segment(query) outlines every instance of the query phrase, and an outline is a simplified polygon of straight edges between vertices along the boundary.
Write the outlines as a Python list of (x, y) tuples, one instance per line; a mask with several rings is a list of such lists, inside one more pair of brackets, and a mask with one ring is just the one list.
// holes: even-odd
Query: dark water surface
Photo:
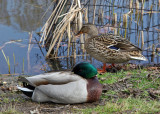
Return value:
[[(50, 9), (45, 17), (42, 19), (43, 15), (53, 0), (0, 0), (0, 74), (8, 74), (8, 66), (6, 61), (2, 53), (2, 48), (7, 58), (8, 56), (10, 63), (11, 71), (12, 75), (14, 72), (19, 74), (23, 73), (23, 63), (24, 65), (24, 73), (31, 75), (43, 73), (45, 69), (49, 70), (54, 69), (54, 70), (65, 69), (71, 68), (74, 64), (81, 61), (88, 61), (97, 67), (101, 66), (103, 64), (97, 61), (92, 58), (85, 57), (77, 57), (75, 62), (72, 58), (65, 58), (49, 61), (49, 65), (36, 42), (35, 37), (39, 42), (39, 36), (35, 33), (40, 31), (42, 26), (49, 16), (52, 10)], [(142, 25), (138, 26), (134, 23), (131, 24), (131, 29), (127, 31), (128, 36), (131, 42), (138, 45), (138, 41), (139, 31), (143, 30), (144, 34), (144, 45), (143, 50), (144, 50), (143, 54), (146, 56), (149, 61), (145, 62), (141, 62), (140, 64), (144, 64), (148, 63), (150, 64), (155, 63), (159, 63), (160, 59), (160, 53), (157, 53), (152, 62), (151, 59), (152, 51), (152, 45), (155, 44), (155, 48), (159, 46), (160, 39), (159, 32), (155, 29), (160, 29), (160, 13), (153, 13), (152, 15), (154, 18), (149, 19), (149, 13), (145, 13), (143, 18), (144, 20)], [(150, 4), (153, 4), (153, 10), (160, 11), (158, 6), (156, 0), (155, 3), (147, 1), (145, 5), (145, 9), (150, 9)], [(66, 43), (62, 43), (61, 46), (59, 53), (61, 55), (65, 55), (67, 51), (63, 52), (67, 47)], [(129, 10), (115, 8), (115, 12), (117, 12), (118, 16), (123, 13), (127, 13)], [(118, 2), (123, 0), (119, 0), (114, 4), (123, 6), (122, 2)], [(107, 19), (108, 12), (103, 13)], [(42, 48), (44, 55), (46, 54), (46, 50)], [(104, 10), (107, 11), (109, 7), (105, 6)], [(109, 23), (109, 19), (103, 22), (105, 23)], [(124, 35), (124, 31), (122, 28), (121, 34)], [(76, 45), (78, 50), (80, 47), (80, 45)], [(31, 35), (32, 33), (32, 37), (31, 44), (30, 42)], [(53, 68), (49, 68), (51, 63)], [(103, 3), (108, 4), (107, 0)], [(15, 56), (15, 64), (14, 60), (13, 53)], [(79, 49), (77, 52), (77, 53), (81, 53)], [(102, 4), (101, 2), (97, 2), (98, 4)], [(139, 46), (141, 48), (141, 40)], [(135, 18), (133, 15), (133, 19)], [(24, 58), (24, 63), (23, 61)], [(138, 63), (140, 62), (135, 62)]]

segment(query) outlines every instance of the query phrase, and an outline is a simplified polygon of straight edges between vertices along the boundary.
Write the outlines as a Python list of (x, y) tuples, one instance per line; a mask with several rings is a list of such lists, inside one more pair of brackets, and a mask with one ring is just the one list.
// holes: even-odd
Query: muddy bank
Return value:
[[(127, 71), (123, 71), (121, 75), (121, 73), (107, 73), (103, 75), (98, 75), (99, 79), (103, 85), (103, 91), (101, 99), (99, 101), (92, 103), (86, 103), (70, 105), (57, 104), (53, 103), (39, 103), (31, 101), (32, 100), (21, 93), (21, 92), (17, 90), (16, 85), (20, 85), (21, 83), (17, 81), (19, 77), (12, 76), (0, 75), (0, 112), (5, 112), (10, 110), (17, 113), (19, 112), (24, 113), (42, 113), (40, 114), (47, 113), (75, 113), (79, 112), (80, 113), (82, 109), (90, 108), (94, 108), (98, 106), (104, 106), (107, 102), (111, 100), (114, 102), (121, 98), (127, 99), (128, 97), (137, 98), (141, 98), (143, 99), (156, 101), (160, 102), (160, 84), (158, 80), (160, 81), (160, 67), (158, 66), (151, 66), (153, 67), (149, 67), (145, 68), (144, 72), (140, 69), (134, 70), (134, 72), (130, 71), (126, 72)], [(112, 83), (108, 83), (104, 82), (104, 81), (109, 79), (112, 75), (115, 75), (116, 81)], [(144, 82), (143, 82), (142, 86), (135, 86), (135, 84), (141, 84), (143, 79), (148, 81)], [(148, 85), (156, 85), (152, 87)], [(109, 77), (104, 75), (109, 74)], [(123, 78), (118, 78), (122, 76), (123, 74)], [(132, 69), (131, 67), (129, 70)]]

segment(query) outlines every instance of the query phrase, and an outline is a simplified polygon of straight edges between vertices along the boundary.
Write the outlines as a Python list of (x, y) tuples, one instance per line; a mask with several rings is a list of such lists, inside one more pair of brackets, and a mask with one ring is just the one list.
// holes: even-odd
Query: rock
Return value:
[(0, 94), (3, 94), (4, 92), (4, 90), (3, 92), (0, 88)]

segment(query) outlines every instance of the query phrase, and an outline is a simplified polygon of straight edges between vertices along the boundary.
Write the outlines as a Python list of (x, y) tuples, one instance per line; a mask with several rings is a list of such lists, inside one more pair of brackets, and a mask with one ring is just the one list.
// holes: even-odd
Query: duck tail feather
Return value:
[(32, 92), (34, 91), (28, 88), (22, 87), (18, 85), (17, 84), (17, 88), (22, 91), (31, 92)]
[(142, 55), (139, 57), (131, 56), (131, 58), (135, 60), (139, 60), (148, 61), (148, 59), (147, 59)]
[(28, 88), (24, 87), (22, 87), (17, 85), (17, 88), (23, 92), (26, 96), (31, 97), (32, 97), (33, 92), (34, 91)]

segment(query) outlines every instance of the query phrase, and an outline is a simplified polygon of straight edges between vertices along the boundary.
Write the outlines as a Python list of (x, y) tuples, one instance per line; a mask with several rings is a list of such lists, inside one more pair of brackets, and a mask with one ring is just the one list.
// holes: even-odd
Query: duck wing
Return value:
[(72, 82), (76, 82), (74, 81), (80, 80), (83, 78), (75, 74), (72, 73), (74, 72), (50, 72), (52, 73), (48, 73), (37, 75), (30, 77), (23, 77), (19, 78), (18, 82), (19, 81), (21, 81), (23, 83), (23, 87), (17, 85), (17, 88), (23, 92), (26, 96), (31, 97), (32, 97), (33, 93), (35, 89), (36, 88), (40, 86), (49, 85), (50, 85), (49, 88), (52, 85), (61, 85), (66, 84)]
[(120, 51), (142, 51), (142, 50), (133, 44), (129, 41), (120, 36), (117, 36), (113, 34), (105, 34), (101, 35), (97, 37), (96, 37), (91, 38), (93, 39), (100, 44), (102, 45), (100, 46), (104, 46), (111, 49), (116, 49), (116, 50), (120, 49)]
[(136, 46), (129, 41), (125, 39), (121, 39), (123, 38), (119, 39), (115, 39), (115, 41), (118, 43), (115, 45), (114, 46), (119, 48), (123, 51), (143, 51), (138, 47)]
[(81, 77), (77, 75), (72, 73), (73, 72), (50, 72), (52, 73), (48, 73), (37, 75), (30, 77), (23, 77), (19, 79), (19, 81), (24, 82), (34, 87), (41, 85), (54, 84), (52, 85), (56, 84), (60, 84), (58, 85), (63, 84), (64, 84), (75, 81), (82, 79)]
[(71, 82), (66, 84), (58, 85), (54, 85), (50, 84), (46, 85), (41, 85), (35, 88), (34, 93), (32, 97), (32, 100), (39, 102), (44, 102), (51, 101), (57, 103), (62, 103), (66, 104), (71, 103), (69, 104), (75, 103), (79, 103), (86, 102), (87, 100), (87, 91), (86, 87), (87, 85), (87, 81), (82, 79), (74, 82)]

